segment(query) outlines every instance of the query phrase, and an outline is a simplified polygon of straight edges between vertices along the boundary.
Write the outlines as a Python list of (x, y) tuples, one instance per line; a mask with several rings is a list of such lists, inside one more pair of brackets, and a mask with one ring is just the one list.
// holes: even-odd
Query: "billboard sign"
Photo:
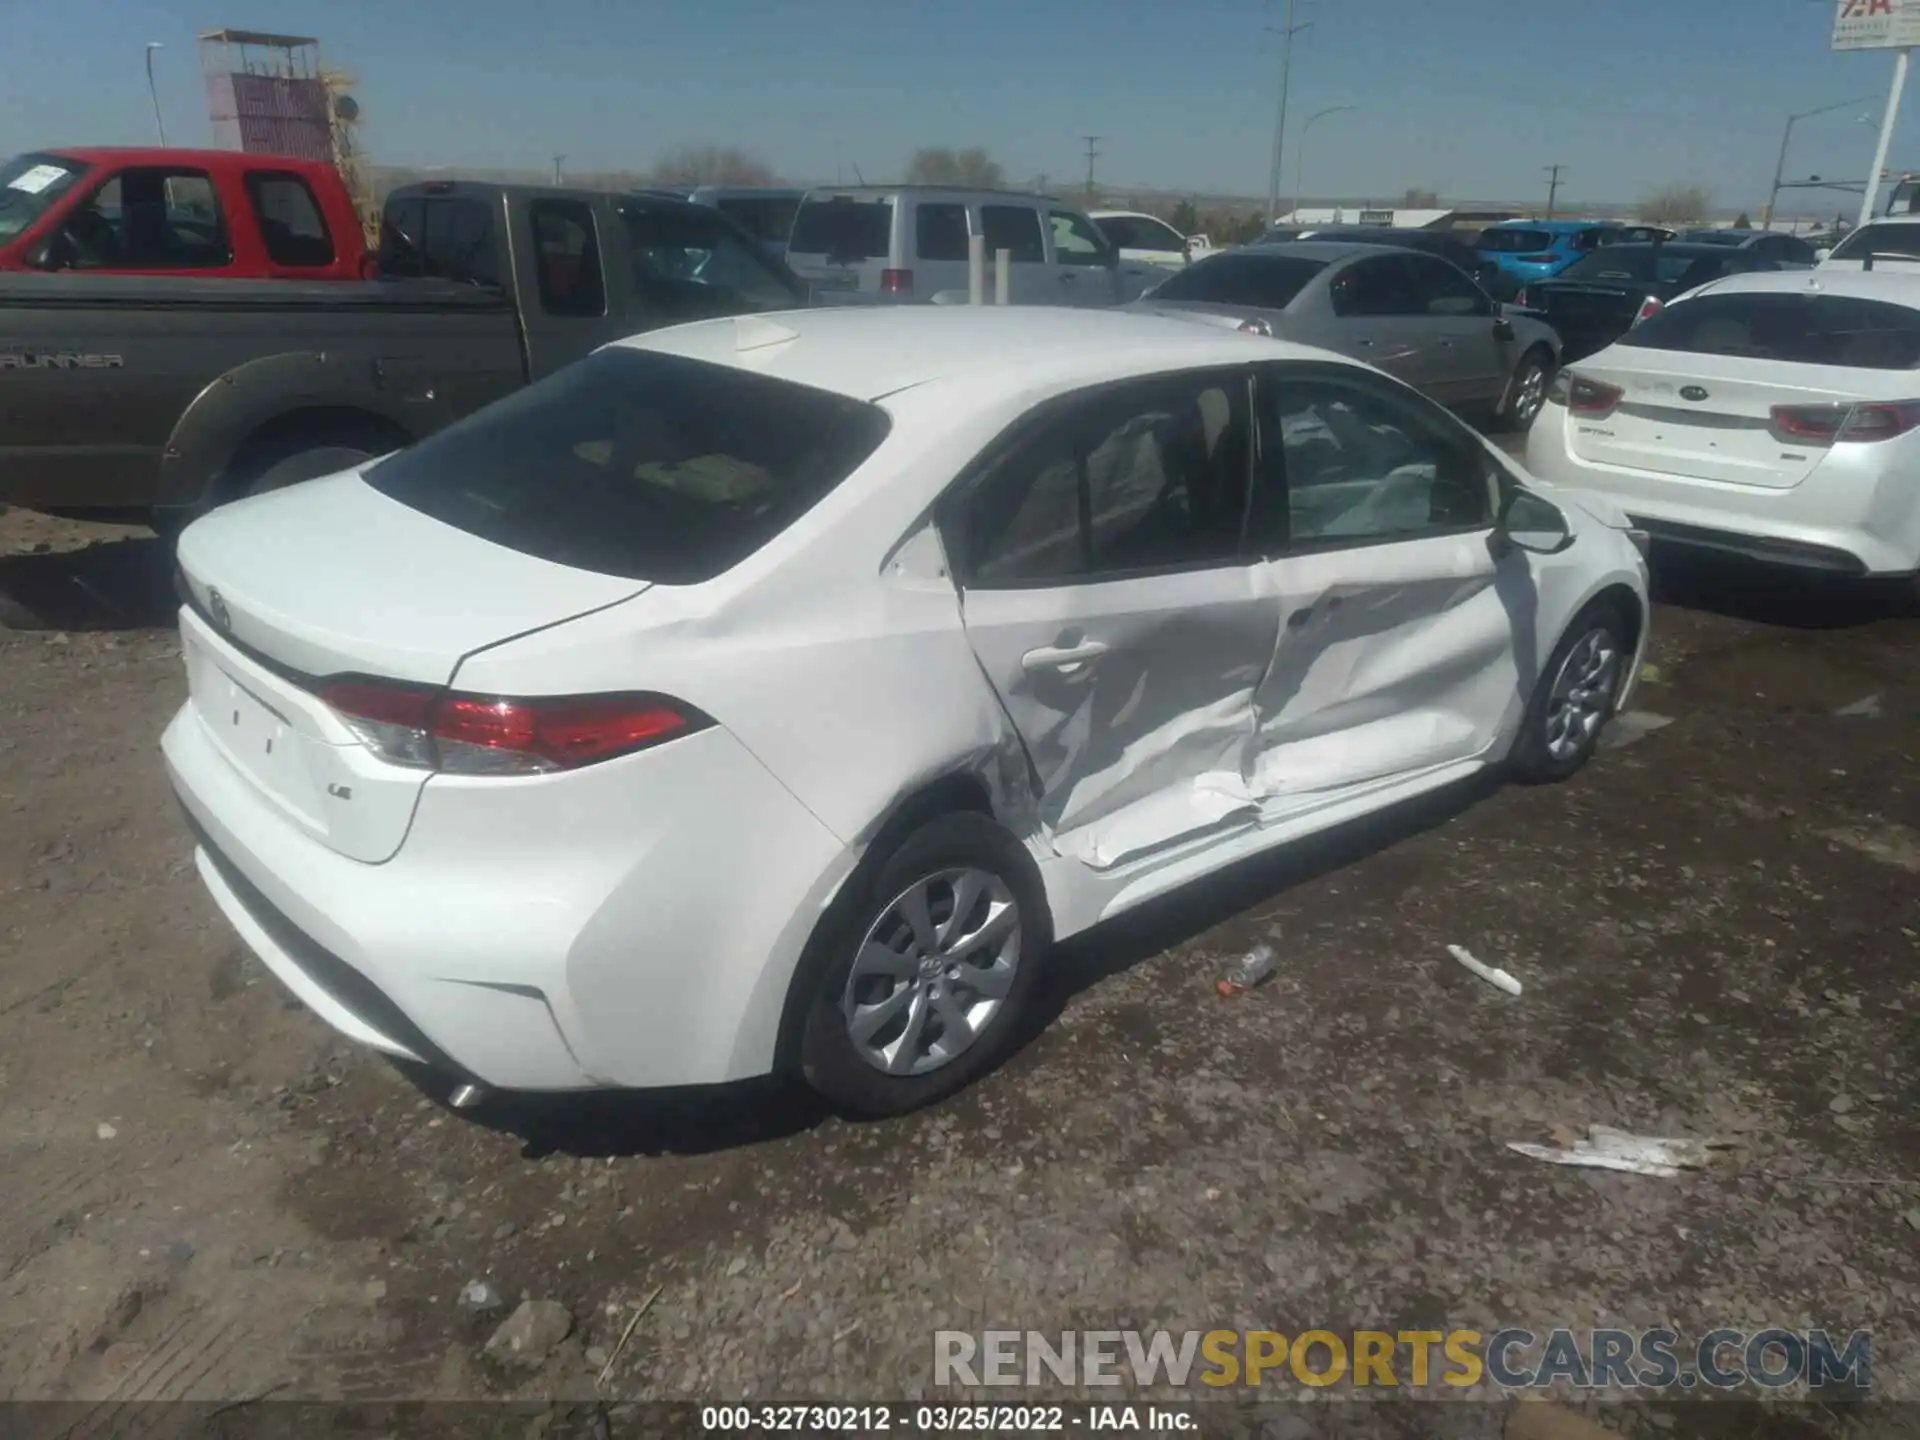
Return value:
[(1831, 47), (1836, 52), (1920, 46), (1920, 0), (1837, 0)]

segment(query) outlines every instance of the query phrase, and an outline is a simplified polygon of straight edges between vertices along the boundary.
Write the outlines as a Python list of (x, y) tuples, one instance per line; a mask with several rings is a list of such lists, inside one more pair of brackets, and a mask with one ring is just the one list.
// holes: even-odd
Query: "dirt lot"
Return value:
[[(778, 1088), (445, 1111), (391, 1064), (338, 1043), (246, 954), (200, 890), (157, 758), (157, 735), (183, 693), (162, 553), (144, 533), (75, 525), (0, 514), (0, 585), (17, 628), (0, 641), (0, 1397), (85, 1399), (487, 1396), (894, 1399), (926, 1393), (935, 1328), (1415, 1328), (1584, 1325), (1872, 1328), (1875, 1390), (1920, 1399), (1920, 1034), (1920, 622), (1885, 595), (1696, 567), (1668, 574), (1644, 710), (1672, 720), (1560, 788), (1478, 791), (1211, 883), (1201, 895), (1095, 934), (1059, 957), (1057, 1017), (1009, 1066), (948, 1107), (892, 1123), (849, 1125)], [(1503, 1147), (1594, 1123), (1737, 1142), (1712, 1171), (1659, 1180), (1547, 1166)], [(568, 1307), (575, 1329), (540, 1370), (501, 1371), (480, 1350), (506, 1311), (463, 1308), (462, 1288), (474, 1280)], [(1229, 957), (1265, 937), (1283, 957), (1275, 982), (1236, 1001), (1212, 991)], [(1527, 990), (1513, 1000), (1449, 960), (1450, 941), (1518, 974)], [(600, 1382), (639, 1301), (658, 1293)]]

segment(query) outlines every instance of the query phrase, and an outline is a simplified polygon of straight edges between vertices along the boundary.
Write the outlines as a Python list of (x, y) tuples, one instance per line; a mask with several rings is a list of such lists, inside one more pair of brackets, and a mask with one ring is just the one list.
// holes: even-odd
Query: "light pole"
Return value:
[(1283, 48), (1280, 82), (1268, 195), (1267, 220), (1269, 227), (1276, 222), (1283, 157), (1284, 138), (1289, 96), (1291, 60), (1294, 36), (1311, 27), (1313, 22), (1307, 22), (1297, 25), (1293, 24), (1294, 0), (1285, 0), (1282, 24), (1277, 33), (1282, 36)]
[(1301, 127), (1296, 156), (1296, 173), (1291, 210), (1296, 216), (1302, 202), (1304, 190), (1304, 158), (1307, 136), (1317, 122), (1331, 115), (1355, 109), (1354, 105), (1342, 104), (1325, 108), (1309, 117)]
[(1812, 111), (1791, 115), (1787, 119), (1768, 201), (1763, 214), (1761, 229), (1770, 229), (1774, 217), (1778, 191), (1782, 187), (1784, 170), (1794, 125), (1799, 121), (1873, 100), (1875, 96), (1865, 96), (1824, 106)]
[(160, 144), (164, 148), (167, 143), (164, 125), (158, 100), (153, 70), (154, 51), (163, 48), (162, 42), (148, 42), (145, 47), (145, 66)]

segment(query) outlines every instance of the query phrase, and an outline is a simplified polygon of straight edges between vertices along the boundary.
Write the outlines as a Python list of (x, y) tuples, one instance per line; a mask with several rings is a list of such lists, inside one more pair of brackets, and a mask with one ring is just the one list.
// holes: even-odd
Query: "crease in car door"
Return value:
[(1489, 461), (1432, 406), (1362, 373), (1309, 365), (1266, 367), (1259, 380), (1259, 458), (1249, 544), (1270, 554), (1270, 584), (1280, 598), (1281, 625), (1272, 662), (1256, 693), (1256, 737), (1248, 783), (1271, 821), (1335, 803), (1356, 791), (1476, 758), (1496, 743), (1530, 661), (1535, 600), (1529, 566), (1518, 551), (1499, 559), (1491, 542), (1494, 494)]
[(1420, 387), (1426, 385), (1431, 361), (1428, 352), (1435, 337), (1407, 315), (1407, 303), (1399, 256), (1381, 255), (1363, 259), (1340, 273), (1329, 290), (1330, 301), (1338, 321), (1334, 348), (1381, 369), (1408, 384)]
[(1237, 369), (1124, 383), (1047, 406), (960, 495), (943, 522), (962, 582), (964, 622), (974, 653), (1027, 750), (1037, 787), (1039, 816), (1055, 849), (1105, 870), (1195, 836), (1253, 822), (1256, 808), (1245, 784), (1256, 686), (1272, 653), (1279, 617), (1262, 568), (1241, 551), (1251, 453), (1248, 371)]

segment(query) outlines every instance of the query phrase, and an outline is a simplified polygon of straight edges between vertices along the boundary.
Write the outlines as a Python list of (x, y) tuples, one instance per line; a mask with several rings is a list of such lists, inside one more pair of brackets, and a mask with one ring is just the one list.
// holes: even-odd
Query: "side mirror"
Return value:
[(1505, 306), (1503, 302), (1495, 302), (1493, 329), (1494, 337), (1501, 342), (1514, 342), (1517, 338), (1517, 334), (1511, 321), (1505, 313)]
[(1566, 516), (1558, 507), (1532, 491), (1514, 487), (1503, 504), (1497, 523), (1498, 534), (1516, 548), (1535, 554), (1552, 555), (1560, 553), (1572, 545), (1575, 537)]

